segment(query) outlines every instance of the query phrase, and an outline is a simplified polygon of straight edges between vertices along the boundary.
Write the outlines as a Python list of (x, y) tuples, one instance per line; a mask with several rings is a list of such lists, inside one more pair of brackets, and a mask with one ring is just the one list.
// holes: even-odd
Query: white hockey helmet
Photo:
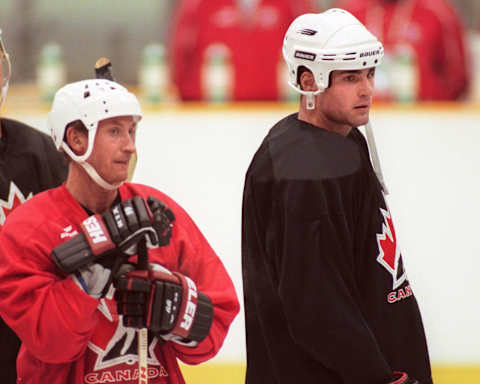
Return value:
[(2, 32), (0, 28), (0, 61), (1, 73), (2, 75), (0, 79), (0, 88), (1, 86), (0, 95), (0, 106), (2, 105), (6, 97), (7, 92), (10, 78), (11, 74), (11, 65), (10, 60), (2, 39)]
[[(65, 85), (56, 92), (51, 109), (48, 116), (48, 126), (53, 140), (57, 149), (65, 151), (73, 160), (81, 164), (97, 184), (107, 189), (114, 189), (119, 185), (110, 185), (100, 177), (90, 164), (86, 162), (92, 152), (99, 122), (112, 117), (132, 116), (136, 123), (143, 117), (140, 105), (135, 95), (129, 92), (126, 88), (115, 82), (103, 79), (89, 79)], [(81, 155), (76, 155), (64, 140), (66, 128), (69, 124), (78, 120), (82, 121), (88, 132), (88, 144), (86, 152)]]
[[(382, 44), (373, 34), (368, 31), (360, 21), (347, 11), (338, 8), (334, 8), (318, 14), (305, 14), (298, 17), (291, 23), (285, 35), (283, 46), (283, 56), (287, 64), (289, 72), (289, 85), (302, 94), (317, 94), (323, 92), (329, 85), (329, 74), (335, 70), (357, 70), (374, 67), (380, 64), (384, 52)], [(302, 65), (311, 71), (319, 88), (315, 93), (302, 91), (297, 78), (298, 70)]]

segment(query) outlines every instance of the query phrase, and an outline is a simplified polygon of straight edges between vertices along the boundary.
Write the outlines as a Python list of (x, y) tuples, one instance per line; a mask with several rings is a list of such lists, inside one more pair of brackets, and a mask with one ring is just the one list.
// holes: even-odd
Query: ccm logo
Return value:
[(187, 276), (186, 278), (188, 286), (188, 293), (187, 302), (182, 322), (179, 326), (187, 331), (189, 331), (193, 323), (194, 316), (196, 311), (197, 303), (196, 305), (197, 293), (196, 284), (189, 278)]
[(83, 225), (87, 232), (92, 242), (95, 244), (102, 242), (107, 241), (107, 238), (101, 227), (99, 222), (96, 216), (90, 216), (90, 217), (83, 221)]

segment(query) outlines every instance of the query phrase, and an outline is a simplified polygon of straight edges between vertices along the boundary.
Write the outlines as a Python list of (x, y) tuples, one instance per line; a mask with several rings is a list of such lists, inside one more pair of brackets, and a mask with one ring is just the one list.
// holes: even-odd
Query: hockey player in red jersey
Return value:
[(285, 35), (283, 53), (289, 69), (291, 86), (301, 94), (299, 112), (282, 119), (271, 129), (253, 158), (246, 175), (243, 205), (242, 262), (247, 342), (247, 380), (248, 384), (283, 383), (353, 384), (358, 383), (432, 384), (429, 357), (420, 312), (405, 271), (391, 216), (385, 201), (378, 164), (370, 162), (369, 146), (357, 127), (368, 124), (373, 92), (375, 71), (383, 56), (383, 45), (352, 14), (340, 9), (332, 9), (323, 13), (302, 15), (293, 21)]
[[(45, 134), (21, 122), (4, 117), (0, 117), (0, 232), (2, 229), (5, 221), (12, 211), (34, 195), (46, 189), (56, 187), (64, 181), (67, 173), (67, 167), (63, 157), (55, 148), (50, 138)], [(0, 351), (0, 381), (4, 384), (16, 384), (16, 358), (20, 345), (20, 341), (13, 331), (0, 318), (0, 337), (2, 344)], [(10, 59), (2, 39), (2, 33), (0, 29), (0, 108), (6, 98), (11, 72)]]
[[(239, 308), (233, 284), (222, 263), (187, 213), (169, 197), (152, 187), (127, 182), (129, 160), (135, 152), (135, 132), (142, 113), (136, 97), (119, 84), (106, 80), (86, 80), (66, 85), (57, 92), (49, 116), (48, 122), (56, 147), (69, 157), (69, 173), (64, 185), (35, 196), (12, 213), (0, 235), (0, 314), (22, 340), (17, 366), (19, 382), (60, 384), (121, 382), (138, 383), (140, 377), (149, 383), (184, 383), (177, 359), (189, 364), (198, 364), (211, 358), (217, 353)], [(146, 368), (139, 370), (136, 331), (140, 328), (148, 328)], [(137, 270), (144, 255), (143, 244), (147, 247), (149, 264), (145, 270)]]

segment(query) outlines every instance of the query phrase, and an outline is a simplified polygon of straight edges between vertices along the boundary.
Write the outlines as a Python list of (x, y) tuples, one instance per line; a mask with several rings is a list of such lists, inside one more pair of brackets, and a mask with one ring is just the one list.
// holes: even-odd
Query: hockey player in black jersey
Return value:
[[(15, 120), (0, 117), (0, 230), (11, 211), (35, 194), (47, 189), (58, 186), (66, 179), (67, 167), (65, 159), (56, 149), (50, 137), (27, 125)], [(0, 383), (16, 384), (16, 358), (20, 343), (19, 339), (5, 324), (0, 318), (0, 337), (2, 341), (0, 351)], [(2, 35), (0, 29), (0, 107), (5, 99), (8, 87), (11, 71), (10, 61), (2, 40)]]
[(367, 142), (357, 127), (368, 124), (373, 92), (375, 69), (383, 57), (383, 46), (354, 16), (340, 9), (332, 9), (320, 14), (305, 14), (294, 20), (285, 35), (283, 53), (288, 66), (291, 86), (301, 94), (299, 112), (283, 119), (272, 128), (257, 151), (247, 172), (244, 189), (242, 227), (242, 261), (247, 343), (247, 383), (395, 384), (432, 384), (429, 356), (420, 311), (403, 266), (391, 214), (384, 198), (385, 190), (376, 165), (372, 166)]
[[(18, 121), (1, 117), (0, 122), (0, 231), (9, 213), (17, 206), (33, 195), (44, 190), (58, 186), (65, 180), (67, 172), (67, 165), (65, 159), (56, 149), (49, 136), (29, 126)], [(1, 87), (0, 106), (4, 102), (6, 95), (11, 72), (10, 61), (3, 42), (0, 29), (0, 75)]]

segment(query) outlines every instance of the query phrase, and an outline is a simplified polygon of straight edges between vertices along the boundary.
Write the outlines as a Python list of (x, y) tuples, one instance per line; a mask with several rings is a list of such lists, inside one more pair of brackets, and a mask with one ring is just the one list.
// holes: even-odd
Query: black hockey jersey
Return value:
[[(62, 154), (57, 151), (50, 137), (18, 121), (2, 118), (0, 122), (2, 130), (2, 136), (0, 140), (0, 232), (10, 212), (30, 197), (44, 190), (58, 186), (65, 180), (67, 173), (67, 164)], [(16, 358), (20, 343), (19, 339), (5, 324), (0, 318), (0, 336), (2, 343), (0, 350), (0, 374), (1, 382), (7, 384), (16, 383)]]
[(432, 383), (429, 358), (420, 311), (404, 269), (391, 215), (370, 162), (366, 140), (356, 127), (345, 137), (298, 120), (298, 114), (284, 118), (272, 128), (256, 153), (246, 174), (242, 216), (242, 263), (247, 345), (247, 384), (281, 383), (364, 384), (387, 383), (392, 379), (392, 371), (404, 371), (424, 384)]
[(41, 132), (18, 121), (2, 118), (0, 122), (2, 129), (2, 136), (0, 140), (0, 231), (6, 218), (14, 208), (35, 194), (42, 191), (59, 185), (65, 180), (67, 172), (67, 165), (63, 156), (55, 147), (51, 138)]

